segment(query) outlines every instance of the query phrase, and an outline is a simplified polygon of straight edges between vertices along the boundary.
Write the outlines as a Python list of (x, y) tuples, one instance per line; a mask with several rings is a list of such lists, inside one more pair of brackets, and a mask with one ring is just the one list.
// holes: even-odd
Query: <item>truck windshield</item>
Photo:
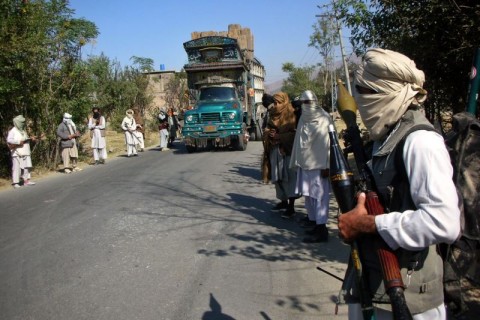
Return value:
[(235, 89), (230, 87), (212, 87), (208, 88), (205, 88), (201, 89), (200, 97), (199, 100), (233, 100), (236, 98), (235, 93)]

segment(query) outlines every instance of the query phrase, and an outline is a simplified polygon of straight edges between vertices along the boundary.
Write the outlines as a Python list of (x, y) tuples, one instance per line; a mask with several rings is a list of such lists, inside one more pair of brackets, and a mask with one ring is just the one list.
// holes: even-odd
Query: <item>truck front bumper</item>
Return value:
[(185, 144), (188, 146), (205, 147), (209, 141), (217, 146), (221, 147), (225, 147), (231, 145), (231, 137), (236, 137), (244, 133), (243, 131), (242, 124), (235, 125), (213, 124), (206, 125), (187, 125), (182, 128), (182, 135), (183, 135)]

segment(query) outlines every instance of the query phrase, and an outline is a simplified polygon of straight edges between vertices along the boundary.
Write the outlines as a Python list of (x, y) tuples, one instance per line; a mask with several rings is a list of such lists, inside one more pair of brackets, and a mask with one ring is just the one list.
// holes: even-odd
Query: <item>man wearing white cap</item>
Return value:
[(136, 146), (139, 142), (136, 131), (137, 126), (134, 117), (134, 112), (132, 109), (128, 109), (124, 118), (122, 122), (121, 127), (124, 131), (125, 137), (125, 141), (127, 149), (127, 157), (138, 156), (137, 150)]
[(30, 144), (30, 140), (34, 140), (34, 137), (29, 137), (25, 129), (25, 119), (21, 114), (13, 119), (14, 127), (8, 131), (7, 142), (11, 152), (12, 162), (12, 184), (14, 188), (20, 188), (20, 177), (23, 170), (23, 186), (32, 186), (36, 184), (31, 180), (30, 169), (32, 166)]
[(80, 136), (80, 134), (77, 130), (75, 125), (72, 120), (72, 115), (68, 113), (64, 113), (63, 120), (59, 125), (56, 133), (60, 140), (61, 155), (63, 163), (64, 171), (67, 175), (73, 171), (80, 171), (81, 169), (77, 167), (78, 151), (77, 143), (76, 138)]

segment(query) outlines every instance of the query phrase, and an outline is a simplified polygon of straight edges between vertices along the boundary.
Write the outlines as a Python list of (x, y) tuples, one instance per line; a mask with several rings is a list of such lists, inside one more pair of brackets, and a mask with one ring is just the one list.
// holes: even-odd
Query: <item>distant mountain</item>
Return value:
[[(284, 78), (270, 83), (265, 83), (265, 92), (272, 95), (280, 91), (283, 85)], [(349, 65), (351, 68), (351, 64), (357, 65), (361, 62), (361, 58), (356, 56), (353, 52), (348, 58), (350, 65)], [(335, 67), (340, 69), (341, 68), (343, 69), (343, 60), (339, 60), (335, 62)], [(319, 68), (316, 68), (313, 75), (314, 77), (318, 76), (319, 70)], [(349, 73), (352, 77), (352, 70), (349, 70)]]
[(283, 81), (285, 80), (281, 79), (283, 80), (278, 80), (271, 83), (266, 83), (265, 86), (265, 92), (272, 95), (280, 91), (283, 85)]

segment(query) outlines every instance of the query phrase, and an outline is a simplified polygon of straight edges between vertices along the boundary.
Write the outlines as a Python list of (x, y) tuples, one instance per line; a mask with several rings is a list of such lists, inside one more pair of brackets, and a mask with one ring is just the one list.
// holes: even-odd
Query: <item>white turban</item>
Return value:
[(402, 116), (410, 105), (420, 105), (425, 101), (427, 92), (422, 88), (425, 78), (423, 71), (417, 69), (415, 63), (410, 59), (402, 54), (393, 51), (376, 48), (370, 50), (366, 53), (360, 66), (355, 75), (354, 85), (374, 90), (376, 94), (360, 94), (355, 89), (355, 99), (358, 105), (358, 109), (364, 123), (369, 130), (372, 141), (381, 139)]
[(64, 113), (63, 118), (63, 122), (67, 125), (72, 123), (72, 115), (68, 113)]
[(26, 121), (23, 115), (19, 115), (14, 118), (13, 119), (14, 126), (20, 131), (23, 131), (25, 127), (25, 121)]

